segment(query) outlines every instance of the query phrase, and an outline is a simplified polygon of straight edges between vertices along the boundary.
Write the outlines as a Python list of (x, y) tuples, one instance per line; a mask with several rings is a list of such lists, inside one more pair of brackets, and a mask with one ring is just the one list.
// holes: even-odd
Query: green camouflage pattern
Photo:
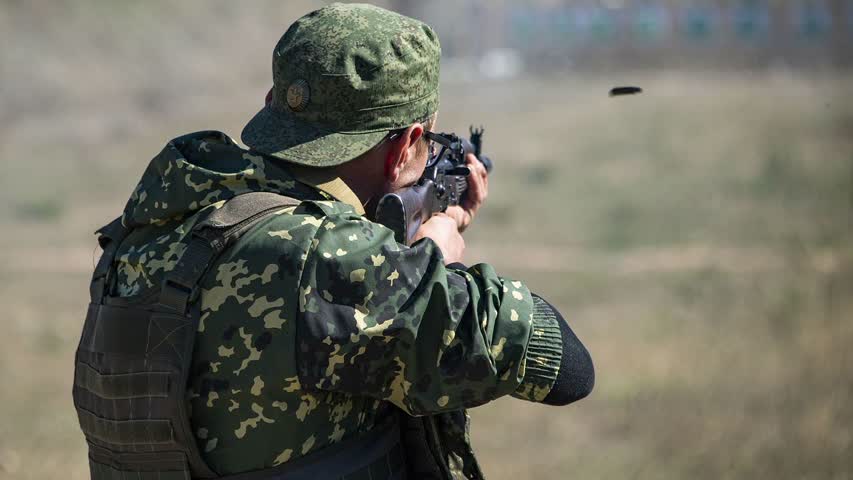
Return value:
[(241, 140), (252, 149), (296, 163), (312, 166), (332, 166), (353, 159), (376, 145), (391, 130), (404, 127), (426, 119), (439, 109), (439, 71), (441, 50), (437, 34), (424, 23), (372, 5), (336, 3), (308, 14), (296, 21), (278, 42), (273, 53), (273, 79), (272, 100), (243, 129)]
[(535, 401), (544, 399), (553, 384), (560, 362), (559, 326), (534, 319), (532, 295), (522, 283), (500, 277), (485, 263), (464, 270), (445, 267), (439, 249), (427, 238), (410, 248), (396, 243), (391, 231), (357, 214), (355, 209), (295, 179), (279, 159), (251, 154), (220, 132), (201, 132), (172, 140), (151, 162), (125, 208), (122, 222), (133, 229), (117, 253), (117, 295), (152, 300), (165, 273), (172, 271), (185, 248), (191, 227), (233, 196), (246, 191), (272, 191), (303, 200), (299, 206), (281, 209), (247, 233), (215, 262), (201, 282), (201, 313), (190, 381), (191, 422), (205, 460), (221, 475), (281, 465), (394, 419), (401, 409), (411, 415), (445, 414), (448, 463), (461, 479), (472, 464), (467, 418), (461, 409), (477, 406), (508, 394)]

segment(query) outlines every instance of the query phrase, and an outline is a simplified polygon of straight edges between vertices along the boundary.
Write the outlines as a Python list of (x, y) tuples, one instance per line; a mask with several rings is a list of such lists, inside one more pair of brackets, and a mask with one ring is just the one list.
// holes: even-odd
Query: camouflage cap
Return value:
[(437, 111), (439, 102), (438, 90), (440, 46), (436, 33), (426, 24), (381, 8), (364, 4), (344, 4), (336, 3), (315, 11), (297, 20), (278, 42), (273, 54), (273, 88), (271, 101), (245, 127), (241, 136), (243, 142), (254, 150), (300, 164), (312, 166), (331, 166), (346, 162), (362, 154), (380, 142), (388, 132), (425, 119)]

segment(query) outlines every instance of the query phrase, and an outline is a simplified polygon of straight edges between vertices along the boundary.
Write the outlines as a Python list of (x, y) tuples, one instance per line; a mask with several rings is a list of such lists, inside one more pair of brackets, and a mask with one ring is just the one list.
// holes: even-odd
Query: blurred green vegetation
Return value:
[[(473, 411), (473, 436), (488, 478), (745, 478), (848, 478), (853, 476), (853, 317), (853, 72), (798, 72), (781, 69), (769, 72), (625, 72), (531, 76), (479, 85), (446, 76), (438, 129), (465, 132), (469, 124), (486, 124), (485, 151), (496, 161), (489, 201), (466, 237), (468, 262), (489, 261), (508, 276), (521, 278), (560, 307), (593, 355), (598, 376), (594, 395), (568, 408), (551, 408), (505, 398)], [(81, 3), (9, 2), (0, 3), (0, 40), (16, 48), (0, 50), (0, 157), (4, 173), (0, 178), (0, 303), (5, 304), (7, 336), (14, 340), (0, 350), (0, 373), (7, 388), (0, 389), (0, 479), (86, 478), (86, 454), (70, 400), (72, 356), (84, 315), (95, 244), (91, 232), (118, 214), (149, 159), (172, 137), (194, 130), (219, 128), (236, 137), (269, 88), (269, 52), (285, 27), (312, 2), (257, 2), (251, 10), (230, 2), (135, 3), (88, 0)], [(607, 99), (607, 89), (629, 79), (647, 92), (631, 98)]]

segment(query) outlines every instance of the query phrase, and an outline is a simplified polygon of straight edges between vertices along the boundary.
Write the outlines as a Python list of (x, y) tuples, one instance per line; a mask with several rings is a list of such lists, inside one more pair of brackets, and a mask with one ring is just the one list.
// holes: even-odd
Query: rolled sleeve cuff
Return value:
[(562, 336), (557, 316), (551, 307), (543, 300), (537, 296), (532, 295), (534, 308), (532, 323), (532, 334), (525, 357), (523, 380), (513, 395), (530, 401), (541, 402), (545, 399), (555, 384), (561, 365), (563, 350)]

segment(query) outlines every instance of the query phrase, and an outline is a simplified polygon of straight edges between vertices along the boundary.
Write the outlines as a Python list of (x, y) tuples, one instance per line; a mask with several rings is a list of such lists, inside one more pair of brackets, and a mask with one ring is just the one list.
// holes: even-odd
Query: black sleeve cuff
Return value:
[(590, 354), (571, 329), (560, 313), (550, 304), (539, 297), (534, 295), (549, 307), (557, 318), (562, 338), (563, 351), (561, 363), (557, 377), (551, 390), (542, 402), (546, 404), (559, 406), (566, 405), (586, 397), (590, 394), (594, 386), (595, 380), (594, 368)]

